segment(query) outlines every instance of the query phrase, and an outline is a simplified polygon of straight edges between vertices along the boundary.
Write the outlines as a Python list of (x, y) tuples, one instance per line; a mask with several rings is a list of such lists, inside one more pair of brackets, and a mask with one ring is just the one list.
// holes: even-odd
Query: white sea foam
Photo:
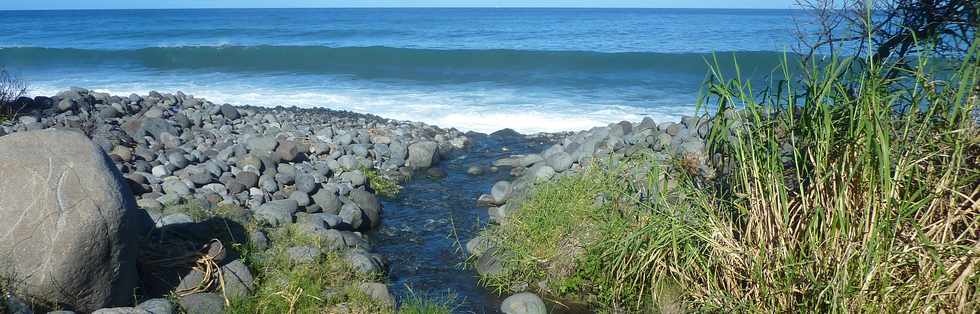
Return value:
[(35, 81), (33, 93), (39, 95), (52, 95), (73, 86), (80, 86), (117, 95), (145, 94), (152, 90), (173, 92), (178, 90), (219, 103), (228, 103), (240, 105), (318, 107), (374, 114), (391, 119), (417, 121), (439, 126), (488, 133), (508, 127), (522, 133), (552, 132), (581, 130), (625, 120), (638, 121), (647, 116), (659, 121), (677, 121), (681, 115), (694, 113), (694, 106), (690, 104), (660, 104), (641, 106), (636, 104), (592, 103), (588, 100), (576, 99), (573, 95), (487, 86), (410, 86), (370, 83), (335, 79), (314, 83), (308, 78), (297, 79), (293, 76), (234, 78), (203, 75), (168, 77), (164, 75), (151, 77), (140, 75), (123, 79), (93, 75), (77, 76), (68, 74), (52, 79)]

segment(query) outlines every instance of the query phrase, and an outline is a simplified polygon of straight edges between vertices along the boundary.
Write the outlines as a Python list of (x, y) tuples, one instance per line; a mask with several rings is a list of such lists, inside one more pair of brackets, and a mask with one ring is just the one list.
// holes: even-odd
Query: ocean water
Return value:
[(622, 120), (638, 120), (644, 116), (668, 121), (693, 112), (707, 69), (706, 63), (714, 54), (726, 63), (736, 56), (743, 73), (765, 77), (775, 66), (780, 55), (795, 48), (794, 25), (803, 13), (790, 10), (652, 9), (209, 9), (187, 10), (0, 11), (5, 30), (0, 33), (0, 65), (29, 82), (34, 95), (47, 95), (75, 86), (118, 94), (179, 90), (217, 102), (270, 106), (283, 105), (330, 107), (481, 132), (510, 128), (523, 132), (578, 130)]

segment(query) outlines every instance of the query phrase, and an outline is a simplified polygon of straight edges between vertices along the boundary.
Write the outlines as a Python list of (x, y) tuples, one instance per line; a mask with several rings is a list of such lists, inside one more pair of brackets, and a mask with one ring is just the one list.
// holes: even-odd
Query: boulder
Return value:
[(511, 183), (507, 181), (499, 181), (492, 186), (491, 190), (491, 194), (496, 204), (502, 204), (506, 202), (509, 198), (513, 192), (513, 188)]
[(415, 143), (408, 146), (408, 158), (406, 161), (408, 166), (414, 169), (422, 169), (430, 167), (437, 162), (437, 157), (436, 153), (439, 145), (435, 142), (427, 141)]
[(390, 292), (388, 288), (385, 284), (381, 283), (359, 283), (358, 288), (364, 293), (372, 300), (378, 303), (384, 304), (390, 306), (395, 305), (395, 298)]
[(503, 301), (501, 305), (501, 312), (508, 314), (548, 314), (547, 309), (542, 299), (533, 293), (523, 292), (510, 296)]
[(312, 198), (315, 204), (318, 205), (323, 212), (327, 213), (338, 214), (341, 207), (341, 203), (335, 190), (323, 188), (316, 193), (312, 196)]
[(323, 252), (318, 248), (310, 246), (297, 246), (287, 248), (286, 254), (290, 262), (300, 264), (312, 263), (319, 259)]
[(63, 130), (49, 130), (17, 133), (0, 138), (0, 215), (0, 272), (21, 281), (25, 294), (48, 301), (69, 305), (76, 310), (88, 312), (103, 308), (129, 305), (138, 283), (136, 258), (138, 241), (152, 226), (152, 222), (144, 210), (139, 210), (135, 200), (123, 178), (105, 152), (82, 134)]
[(364, 215), (368, 220), (370, 228), (376, 228), (380, 225), (381, 205), (377, 198), (369, 192), (362, 190), (355, 190), (350, 192), (349, 199), (352, 201), (363, 211)]
[(179, 299), (179, 304), (186, 314), (215, 314), (224, 313), (224, 307), (225, 301), (223, 297), (214, 293), (198, 293), (184, 296)]
[(235, 260), (221, 267), (222, 277), (224, 280), (224, 292), (227, 297), (232, 298), (238, 298), (246, 296), (252, 291), (254, 279), (247, 266), (240, 260)]
[(144, 118), (139, 125), (139, 130), (132, 136), (135, 137), (148, 134), (154, 138), (159, 140), (164, 132), (173, 135), (178, 135), (178, 129), (165, 120), (160, 118)]
[(383, 272), (385, 267), (385, 263), (379, 254), (373, 254), (361, 249), (355, 249), (350, 251), (345, 257), (346, 261), (351, 264), (357, 273), (366, 274), (379, 274)]
[(255, 216), (259, 221), (263, 221), (273, 226), (277, 226), (294, 222), (293, 221), (293, 215), (298, 209), (298, 204), (295, 200), (288, 199), (269, 202), (262, 205), (255, 211)]
[(229, 104), (225, 104), (220, 107), (220, 111), (221, 113), (226, 119), (231, 120), (236, 120), (240, 118), (241, 116), (239, 111), (233, 106)]
[(573, 162), (572, 157), (568, 153), (564, 152), (558, 152), (548, 157), (546, 161), (548, 166), (550, 166), (554, 171), (559, 172), (565, 171), (571, 167)]

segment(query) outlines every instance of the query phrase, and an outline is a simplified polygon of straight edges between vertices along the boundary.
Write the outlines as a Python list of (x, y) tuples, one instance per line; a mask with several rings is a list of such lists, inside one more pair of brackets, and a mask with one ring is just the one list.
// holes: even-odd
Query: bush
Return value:
[(20, 97), (26, 96), (28, 87), (26, 83), (19, 80), (4, 69), (0, 68), (0, 120), (5, 120), (11, 118), (21, 109), (14, 105)]

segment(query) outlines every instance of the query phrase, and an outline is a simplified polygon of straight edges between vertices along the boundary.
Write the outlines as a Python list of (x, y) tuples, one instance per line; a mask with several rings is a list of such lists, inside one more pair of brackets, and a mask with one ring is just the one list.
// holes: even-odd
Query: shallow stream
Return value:
[(375, 251), (389, 259), (390, 267), (389, 277), (392, 291), (400, 301), (409, 299), (415, 295), (430, 298), (454, 297), (457, 305), (454, 313), (499, 313), (501, 298), (480, 285), (477, 273), (472, 269), (463, 267), (466, 259), (464, 248), (466, 241), (473, 238), (488, 222), (487, 208), (477, 208), (476, 201), (480, 194), (487, 193), (494, 182), (509, 178), (510, 168), (502, 167), (495, 172), (486, 169), (484, 174), (476, 176), (467, 174), (467, 169), (473, 165), (489, 168), (494, 160), (516, 154), (524, 154), (540, 152), (550, 144), (544, 139), (529, 139), (522, 136), (488, 136), (480, 134), (468, 134), (472, 142), (468, 149), (455, 152), (437, 166), (446, 171), (447, 177), (439, 179), (420, 173), (407, 183), (397, 198), (383, 200), (384, 212), (382, 227), (371, 234)]

